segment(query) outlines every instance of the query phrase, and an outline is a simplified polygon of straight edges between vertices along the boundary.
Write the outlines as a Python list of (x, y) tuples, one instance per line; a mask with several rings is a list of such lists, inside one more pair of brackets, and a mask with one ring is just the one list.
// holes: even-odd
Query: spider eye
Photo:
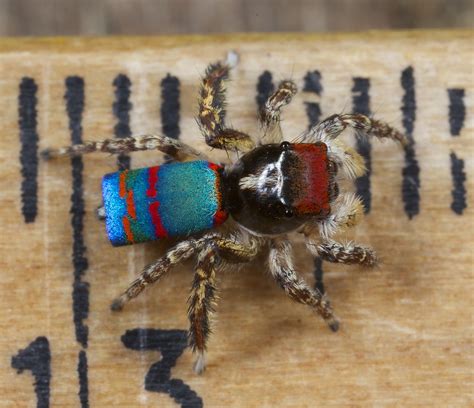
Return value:
[(291, 143), (287, 142), (288, 141), (283, 141), (280, 145), (281, 149), (285, 151), (286, 151), (290, 150), (291, 146)]
[(334, 161), (330, 160), (328, 162), (328, 170), (330, 174), (337, 175), (338, 171), (338, 167), (336, 163)]
[(286, 205), (281, 202), (275, 202), (268, 207), (269, 211), (269, 213), (273, 216), (281, 219), (282, 218), (291, 218), (294, 216), (294, 212), (292, 208)]

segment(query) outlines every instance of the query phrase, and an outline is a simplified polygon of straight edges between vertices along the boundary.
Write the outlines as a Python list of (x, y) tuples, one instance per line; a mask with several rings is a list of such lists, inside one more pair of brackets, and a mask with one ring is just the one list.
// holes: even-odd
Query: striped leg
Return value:
[(371, 248), (358, 245), (351, 242), (347, 243), (341, 243), (331, 240), (329, 241), (325, 241), (316, 246), (317, 253), (324, 260), (335, 263), (354, 264), (359, 264), (372, 267), (377, 264), (377, 257), (375, 251)]
[(274, 278), (290, 298), (298, 302), (309, 306), (319, 313), (327, 323), (332, 331), (337, 331), (339, 327), (339, 323), (334, 315), (329, 303), (323, 294), (317, 290), (312, 289), (302, 280), (298, 277), (294, 269), (291, 254), (291, 244), (286, 240), (281, 240), (273, 239), (271, 242), (269, 261), (270, 270)]
[(379, 139), (391, 139), (398, 142), (403, 146), (408, 146), (408, 140), (405, 135), (383, 122), (373, 119), (361, 114), (344, 114), (331, 116), (314, 126), (303, 135), (301, 142), (306, 143), (312, 143), (320, 141), (326, 143), (329, 149), (328, 154), (331, 159), (336, 162), (348, 179), (355, 179), (361, 176), (366, 172), (364, 159), (353, 149), (345, 146), (336, 139), (345, 129), (350, 128), (354, 129), (360, 137), (375, 137)]
[(279, 143), (283, 141), (283, 137), (280, 124), (281, 118), (280, 120), (281, 109), (290, 103), (297, 91), (297, 87), (295, 83), (289, 80), (284, 80), (279, 85), (278, 89), (269, 97), (260, 111), (258, 117), (263, 133), (262, 143)]
[(175, 139), (160, 135), (140, 135), (142, 136), (129, 137), (117, 139), (108, 139), (100, 141), (92, 141), (56, 149), (46, 149), (41, 152), (43, 159), (48, 159), (66, 156), (79, 156), (87, 153), (98, 152), (117, 154), (137, 151), (154, 150), (158, 150), (170, 156), (174, 159), (180, 161), (206, 159), (205, 155), (201, 153), (189, 146)]
[(118, 311), (122, 309), (124, 305), (132, 299), (136, 297), (150, 284), (157, 282), (164, 274), (168, 272), (171, 267), (187, 259), (203, 246), (210, 236), (204, 236), (203, 238), (197, 239), (190, 239), (181, 242), (169, 250), (165, 255), (146, 267), (142, 272), (130, 285), (127, 290), (112, 302), (111, 307), (112, 311)]
[(211, 315), (214, 311), (215, 302), (216, 280), (216, 270), (218, 259), (217, 251), (211, 247), (200, 253), (195, 271), (194, 279), (191, 294), (188, 301), (188, 314), (190, 322), (189, 341), (191, 347), (193, 351), (199, 354), (194, 366), (194, 371), (199, 374), (203, 372), (205, 368), (205, 358), (206, 344), (210, 331), (210, 319)]
[(379, 139), (388, 138), (398, 142), (405, 146), (409, 142), (405, 135), (387, 124), (378, 120), (372, 119), (365, 115), (361, 114), (337, 114), (331, 116), (320, 122), (305, 133), (303, 141), (308, 143), (318, 141), (326, 142), (337, 137), (347, 128), (353, 128), (360, 136), (371, 137), (375, 137)]
[(222, 238), (216, 237), (199, 255), (197, 264), (191, 293), (188, 302), (188, 314), (190, 322), (189, 338), (189, 342), (194, 352), (198, 353), (194, 368), (195, 372), (199, 374), (203, 372), (205, 368), (205, 354), (207, 341), (211, 330), (211, 316), (214, 311), (216, 286), (216, 270), (222, 258), (229, 263), (241, 263), (251, 261), (257, 254), (260, 247), (260, 242), (254, 239), (244, 243), (236, 237), (226, 238)]
[(207, 69), (201, 85), (199, 96), (199, 111), (197, 121), (208, 145), (214, 148), (229, 150), (248, 151), (254, 147), (254, 143), (248, 134), (226, 127), (224, 122), (225, 114), (225, 90), (224, 81), (228, 79), (230, 70), (237, 62), (238, 58), (237, 54), (231, 52), (225, 62), (220, 62), (209, 65)]

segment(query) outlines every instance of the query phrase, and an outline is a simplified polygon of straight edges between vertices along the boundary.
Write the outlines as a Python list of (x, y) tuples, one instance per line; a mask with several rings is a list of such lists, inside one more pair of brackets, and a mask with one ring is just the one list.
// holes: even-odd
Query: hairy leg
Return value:
[(190, 322), (189, 338), (189, 342), (194, 352), (198, 352), (198, 356), (194, 366), (195, 372), (199, 374), (205, 369), (205, 354), (208, 337), (211, 331), (211, 316), (214, 311), (216, 284), (216, 270), (222, 258), (231, 263), (249, 262), (256, 256), (260, 247), (260, 242), (254, 239), (246, 242), (239, 241), (239, 237), (233, 237), (227, 238), (215, 237), (199, 254), (191, 293), (188, 302), (188, 314)]
[[(327, 240), (338, 232), (340, 232), (348, 228), (354, 227), (363, 217), (364, 208), (360, 197), (352, 193), (345, 193), (339, 195), (332, 205), (332, 210), (330, 215), (325, 219), (308, 224), (312, 227), (317, 227), (320, 236), (325, 240)], [(314, 235), (314, 228), (310, 228), (306, 234), (308, 236)]]
[(356, 263), (368, 266), (375, 266), (377, 262), (377, 258), (373, 249), (351, 243), (339, 243), (330, 238), (338, 232), (356, 225), (362, 216), (363, 212), (363, 206), (361, 200), (354, 194), (350, 193), (339, 196), (334, 205), (331, 215), (324, 220), (312, 223), (308, 223), (302, 230), (306, 237), (306, 244), (307, 248), (314, 257), (320, 257), (324, 260), (331, 262), (339, 263), (352, 264)]
[(202, 248), (211, 235), (207, 235), (199, 239), (194, 239), (192, 238), (179, 243), (168, 251), (165, 255), (146, 267), (144, 269), (141, 273), (129, 286), (126, 291), (113, 301), (110, 308), (115, 311), (121, 310), (126, 303), (137, 296), (150, 284), (157, 282), (164, 274), (168, 272), (171, 267), (187, 259), (197, 251)]
[(207, 339), (210, 333), (210, 319), (215, 307), (216, 277), (216, 271), (218, 260), (217, 251), (212, 247), (210, 247), (199, 254), (198, 261), (196, 266), (192, 289), (188, 302), (188, 314), (190, 322), (189, 339), (189, 343), (193, 351), (199, 353), (194, 366), (194, 371), (199, 374), (203, 372), (205, 368), (205, 355)]
[(307, 283), (300, 279), (294, 269), (291, 254), (291, 244), (285, 239), (272, 239), (271, 244), (269, 258), (269, 262), (270, 270), (274, 278), (290, 298), (300, 303), (308, 305), (320, 314), (333, 331), (337, 331), (339, 327), (339, 322), (335, 317), (328, 301), (322, 293), (309, 287)]
[(387, 138), (397, 141), (403, 146), (407, 146), (409, 140), (402, 133), (385, 123), (368, 117), (361, 114), (344, 114), (331, 116), (314, 126), (303, 134), (301, 141), (306, 143), (323, 142), (328, 146), (328, 155), (341, 169), (347, 178), (352, 179), (362, 176), (366, 172), (365, 163), (362, 157), (353, 149), (338, 141), (337, 138), (345, 129), (350, 128), (354, 129), (359, 137), (375, 137), (381, 139)]
[(378, 120), (372, 119), (365, 115), (361, 114), (337, 114), (331, 116), (320, 122), (305, 133), (303, 137), (303, 142), (314, 142), (318, 141), (327, 142), (338, 137), (345, 129), (350, 128), (354, 129), (360, 136), (373, 137), (380, 139), (388, 138), (398, 142), (405, 146), (409, 143), (406, 136), (394, 128), (383, 122)]
[(281, 119), (280, 118), (282, 108), (290, 103), (293, 97), (297, 92), (297, 87), (295, 83), (289, 80), (283, 80), (279, 85), (277, 90), (269, 97), (260, 111), (258, 117), (263, 132), (262, 143), (279, 143), (283, 141), (283, 137), (280, 124)]
[(174, 159), (180, 161), (206, 159), (205, 155), (201, 153), (189, 146), (175, 139), (160, 135), (140, 135), (142, 136), (129, 137), (117, 139), (108, 139), (100, 141), (92, 141), (56, 149), (51, 148), (43, 150), (41, 154), (44, 159), (48, 159), (67, 156), (72, 157), (94, 152), (112, 153), (112, 154), (151, 150), (158, 150), (169, 155)]
[(371, 248), (355, 244), (351, 242), (345, 243), (341, 243), (331, 240), (329, 241), (324, 241), (317, 245), (316, 248), (317, 254), (324, 260), (335, 263), (354, 264), (359, 264), (372, 267), (377, 264), (377, 257), (375, 251)]
[(209, 65), (202, 80), (199, 96), (199, 111), (197, 119), (198, 123), (208, 145), (214, 148), (229, 150), (245, 151), (250, 150), (254, 147), (254, 143), (249, 135), (234, 129), (228, 128), (224, 124), (225, 112), (225, 87), (224, 82), (228, 79), (230, 69), (237, 63), (238, 57), (236, 53), (229, 53), (227, 60), (224, 62), (219, 62)]

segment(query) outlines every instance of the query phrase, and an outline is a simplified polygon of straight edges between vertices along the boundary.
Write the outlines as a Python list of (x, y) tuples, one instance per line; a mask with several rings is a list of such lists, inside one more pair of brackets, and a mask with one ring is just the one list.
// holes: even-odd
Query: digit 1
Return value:
[(32, 373), (35, 380), (34, 383), (34, 389), (37, 399), (37, 408), (49, 408), (50, 392), (51, 368), (51, 358), (49, 342), (46, 337), (39, 337), (32, 342), (25, 349), (19, 350), (18, 354), (12, 357), (11, 364), (12, 368), (16, 369), (18, 373), (21, 373), (25, 370), (30, 370)]

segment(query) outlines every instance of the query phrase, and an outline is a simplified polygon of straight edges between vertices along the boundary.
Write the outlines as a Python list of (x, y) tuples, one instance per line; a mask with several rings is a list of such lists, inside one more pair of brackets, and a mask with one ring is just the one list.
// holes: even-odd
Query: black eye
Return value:
[(291, 143), (290, 143), (286, 141), (285, 141), (280, 144), (281, 149), (285, 151), (290, 150), (291, 146)]
[(327, 166), (329, 173), (333, 175), (337, 175), (338, 171), (338, 167), (336, 163), (331, 160), (328, 161), (328, 166)]
[(294, 213), (292, 209), (287, 207), (285, 207), (284, 212), (284, 216), (288, 218), (292, 218), (294, 215)]

